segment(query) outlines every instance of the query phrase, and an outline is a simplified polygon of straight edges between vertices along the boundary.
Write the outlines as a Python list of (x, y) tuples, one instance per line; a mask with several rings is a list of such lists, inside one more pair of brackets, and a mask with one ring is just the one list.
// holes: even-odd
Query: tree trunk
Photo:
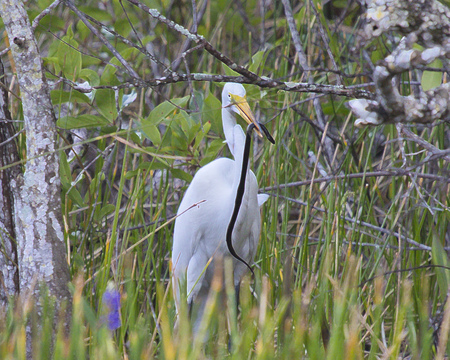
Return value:
[[(20, 174), (18, 166), (0, 170), (0, 307), (5, 307), (8, 302), (8, 297), (19, 293), (18, 260), (17, 247), (14, 223), (14, 198), (11, 185), (11, 181)], [(19, 160), (17, 149), (13, 136), (15, 132), (8, 107), (8, 90), (3, 64), (0, 58), (0, 168)]]
[(11, 50), (15, 65), (21, 93), (26, 139), (26, 151), (27, 157), (24, 174), (11, 179), (12, 192), (14, 199), (14, 222), (18, 253), (19, 273), (19, 291), (23, 294), (29, 291), (33, 294), (39, 309), (39, 286), (34, 285), (43, 283), (47, 286), (50, 295), (56, 297), (56, 304), (71, 298), (68, 290), (69, 272), (63, 233), (60, 197), (59, 159), (56, 147), (56, 120), (37, 45), (26, 11), (20, 0), (0, 0), (0, 15), (3, 20), (11, 46)]

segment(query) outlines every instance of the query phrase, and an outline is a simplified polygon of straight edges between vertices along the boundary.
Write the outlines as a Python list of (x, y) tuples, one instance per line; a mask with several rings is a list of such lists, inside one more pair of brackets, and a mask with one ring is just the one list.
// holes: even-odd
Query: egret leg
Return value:
[(189, 318), (192, 318), (193, 306), (193, 299), (191, 299), (188, 303), (188, 312)]
[[(238, 320), (239, 314), (240, 294), (240, 283), (236, 285), (235, 286), (235, 302), (234, 306), (235, 306), (236, 321)], [(231, 330), (231, 326), (228, 340), (228, 349), (229, 353), (231, 353), (233, 349), (232, 344), (232, 339)]]
[(240, 315), (239, 314), (240, 295), (240, 283), (236, 285), (235, 286), (235, 300), (236, 312), (236, 316)]

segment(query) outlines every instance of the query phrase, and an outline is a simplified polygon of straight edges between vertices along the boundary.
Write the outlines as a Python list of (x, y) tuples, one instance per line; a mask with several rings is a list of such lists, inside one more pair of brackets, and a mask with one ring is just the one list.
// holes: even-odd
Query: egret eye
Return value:
[(228, 94), (228, 98), (231, 99), (231, 94)]

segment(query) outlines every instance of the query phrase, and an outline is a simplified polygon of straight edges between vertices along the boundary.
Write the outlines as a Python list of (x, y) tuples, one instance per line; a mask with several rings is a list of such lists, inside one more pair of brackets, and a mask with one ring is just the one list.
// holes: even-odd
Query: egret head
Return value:
[(245, 88), (241, 84), (237, 83), (226, 83), (223, 89), (222, 94), (222, 104), (223, 108), (230, 111), (239, 114), (248, 124), (255, 123), (255, 129), (259, 136), (262, 137), (261, 129), (247, 102)]

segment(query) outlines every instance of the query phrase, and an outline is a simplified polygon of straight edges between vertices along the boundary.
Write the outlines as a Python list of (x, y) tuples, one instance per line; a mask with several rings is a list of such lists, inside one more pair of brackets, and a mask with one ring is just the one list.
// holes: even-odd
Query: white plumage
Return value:
[[(200, 309), (204, 308), (213, 276), (215, 263), (225, 256), (230, 256), (226, 242), (226, 234), (233, 210), (242, 167), (245, 137), (242, 127), (236, 124), (235, 113), (239, 114), (248, 122), (256, 122), (246, 100), (244, 86), (234, 83), (226, 83), (222, 93), (222, 121), (227, 144), (235, 159), (221, 158), (215, 160), (198, 170), (186, 192), (178, 210), (179, 217), (175, 221), (172, 258), (173, 276), (173, 286), (178, 310), (179, 308), (181, 285), (186, 281), (188, 303), (198, 305)], [(248, 169), (243, 199), (232, 235), (232, 241), (235, 252), (248, 263), (252, 264), (258, 245), (261, 226), (260, 207), (267, 199), (269, 195), (258, 195), (258, 186), (254, 173)], [(247, 269), (245, 264), (233, 258), (234, 278), (235, 286), (238, 286)], [(204, 201), (186, 212), (189, 207), (204, 200)], [(206, 267), (211, 258), (211, 263)], [(197, 325), (200, 319), (196, 319)]]

